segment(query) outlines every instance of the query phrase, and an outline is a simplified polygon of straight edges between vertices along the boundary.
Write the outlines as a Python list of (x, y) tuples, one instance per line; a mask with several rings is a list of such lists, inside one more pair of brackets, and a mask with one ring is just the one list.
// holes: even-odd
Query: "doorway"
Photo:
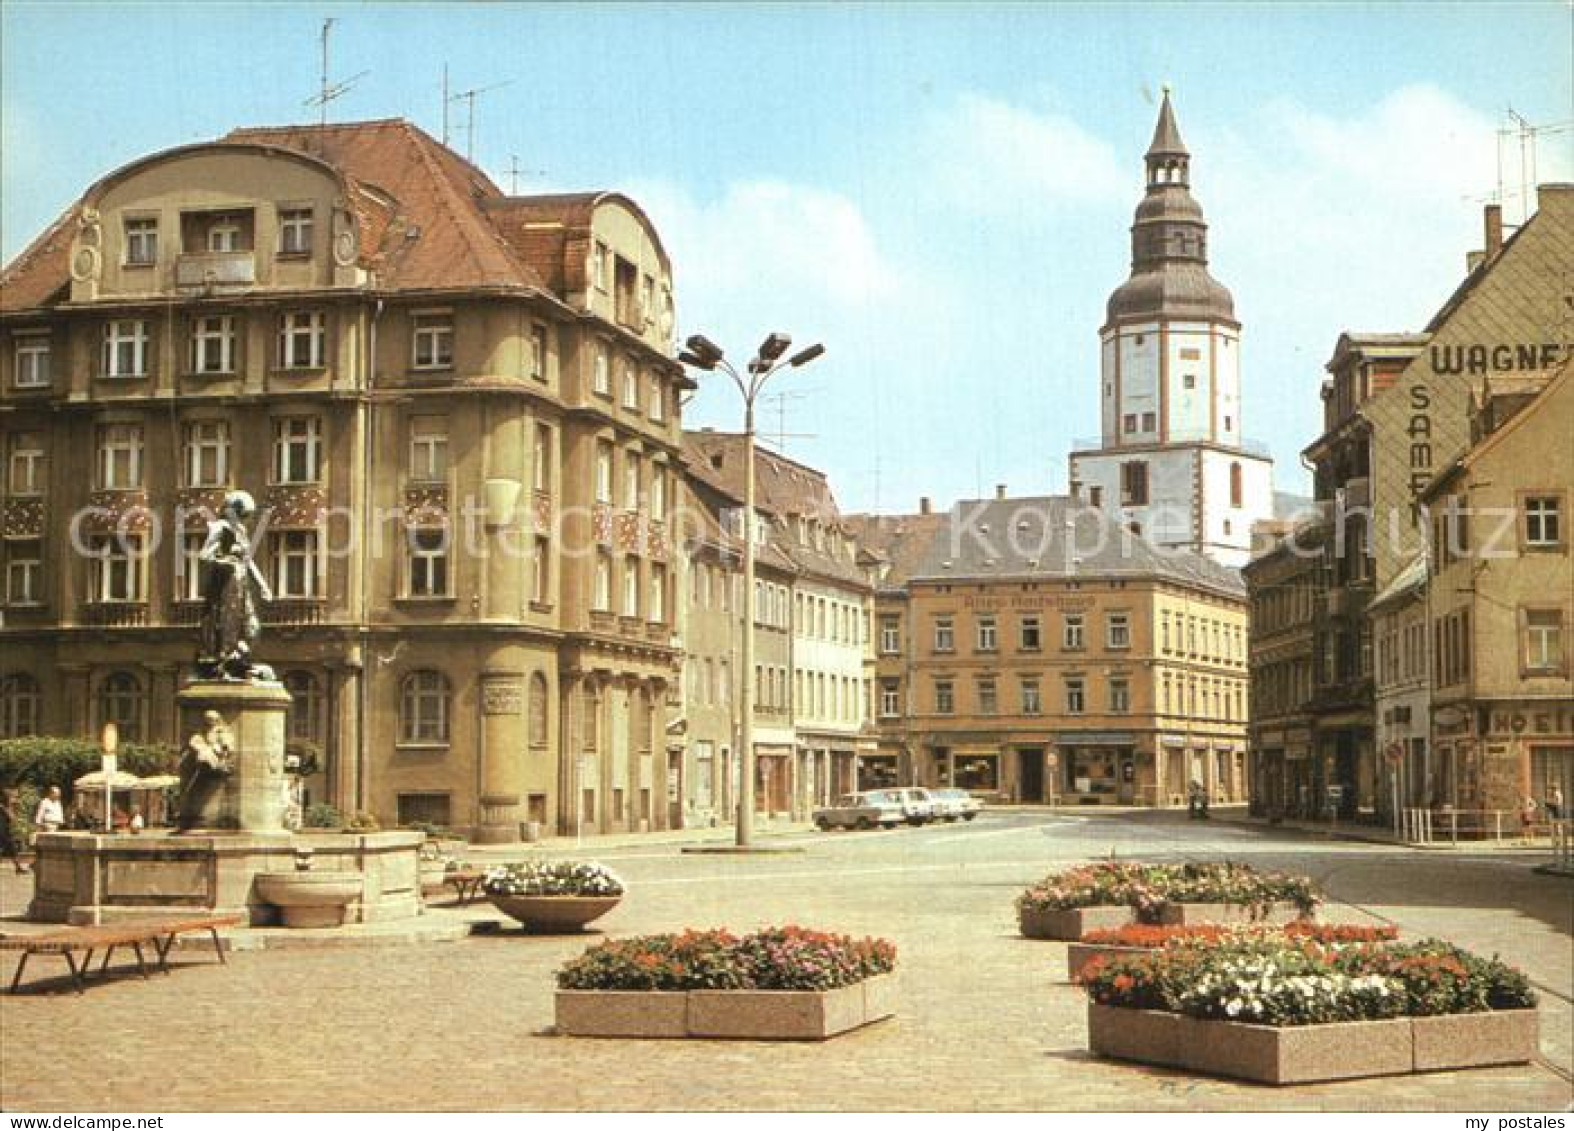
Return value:
[(1019, 774), (1018, 787), (1018, 800), (1024, 803), (1041, 803), (1045, 800), (1044, 793), (1044, 777), (1045, 765), (1043, 748), (1020, 748), (1017, 753)]

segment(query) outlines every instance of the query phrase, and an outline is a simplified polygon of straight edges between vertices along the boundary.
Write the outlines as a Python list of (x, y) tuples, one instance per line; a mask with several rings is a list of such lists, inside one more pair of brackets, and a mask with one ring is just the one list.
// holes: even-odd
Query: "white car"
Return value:
[(983, 810), (983, 803), (966, 790), (950, 788), (929, 791), (934, 807), (936, 818), (952, 822), (959, 820), (972, 821)]
[(934, 801), (929, 790), (917, 787), (906, 787), (885, 791), (899, 798), (907, 822), (912, 825), (922, 825), (936, 819), (938, 815)]

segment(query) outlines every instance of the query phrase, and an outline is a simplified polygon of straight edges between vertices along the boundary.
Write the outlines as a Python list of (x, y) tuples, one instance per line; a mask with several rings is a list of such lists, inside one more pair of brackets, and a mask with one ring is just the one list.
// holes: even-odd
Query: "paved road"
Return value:
[[(599, 851), (631, 882), (630, 896), (601, 925), (613, 935), (721, 924), (737, 929), (784, 922), (892, 937), (900, 947), (901, 997), (898, 1018), (824, 1044), (586, 1041), (551, 1036), (551, 973), (586, 940), (482, 935), (461, 943), (368, 951), (271, 951), (237, 954), (228, 969), (198, 963), (151, 984), (123, 978), (84, 995), (25, 994), (0, 1000), (0, 1107), (143, 1110), (437, 1109), (668, 1110), (1178, 1109), (1489, 1110), (1562, 1108), (1574, 1100), (1570, 994), (1574, 981), (1574, 903), (1568, 881), (1531, 874), (1523, 857), (1440, 855), (1149, 814), (1125, 816), (998, 812), (969, 825), (865, 833), (801, 834), (771, 841), (804, 847), (802, 855), (727, 857), (640, 846)], [(1396, 922), (1410, 935), (1439, 935), (1524, 966), (1543, 991), (1543, 1061), (1530, 1066), (1272, 1090), (1099, 1061), (1086, 1052), (1083, 998), (1063, 981), (1064, 946), (1019, 938), (1011, 905), (1015, 893), (1048, 870), (1111, 853), (1137, 859), (1229, 858), (1308, 872), (1329, 886), (1331, 919)], [(22, 896), (15, 880), (0, 880), (0, 910), (15, 910)]]

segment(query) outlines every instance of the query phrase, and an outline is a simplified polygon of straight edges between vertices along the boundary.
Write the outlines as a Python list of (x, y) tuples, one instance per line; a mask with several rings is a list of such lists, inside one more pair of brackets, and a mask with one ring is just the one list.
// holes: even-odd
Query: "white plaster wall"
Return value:
[[(827, 607), (827, 638), (795, 629), (793, 645), (794, 686), (801, 671), (806, 681), (812, 675), (823, 674), (827, 680), (825, 711), (821, 713), (811, 710), (812, 702), (800, 702), (795, 706), (795, 722), (826, 728), (856, 731), (867, 719), (867, 704), (863, 690), (865, 641), (861, 638), (866, 624), (864, 594), (823, 583), (801, 580), (795, 588), (808, 599), (825, 598), (828, 605), (846, 606), (854, 633), (837, 641), (829, 638), (830, 611)], [(849, 679), (850, 710), (840, 718), (835, 712), (835, 697), (830, 680)]]
[[(1081, 479), (1084, 500), (1091, 497), (1091, 487), (1102, 487), (1103, 509), (1121, 519), (1123, 526), (1135, 521), (1139, 523), (1143, 537), (1160, 545), (1193, 545), (1197, 539), (1192, 520), (1194, 452), (1191, 448), (1103, 453), (1078, 456), (1073, 476)], [(1149, 503), (1144, 506), (1126, 506), (1120, 502), (1121, 464), (1140, 459), (1148, 463)]]
[[(1251, 525), (1259, 519), (1273, 517), (1273, 483), (1271, 462), (1257, 457), (1204, 449), (1200, 453), (1202, 472), (1203, 507), (1202, 511), (1203, 551), (1224, 564), (1238, 566), (1249, 560), (1251, 545)], [(1231, 506), (1230, 467), (1238, 462), (1242, 473), (1242, 505), (1238, 508)]]

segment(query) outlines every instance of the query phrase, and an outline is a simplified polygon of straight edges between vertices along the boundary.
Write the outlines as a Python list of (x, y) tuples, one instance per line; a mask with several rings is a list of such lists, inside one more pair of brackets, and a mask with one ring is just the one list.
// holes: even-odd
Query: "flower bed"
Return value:
[(1405, 944), (1274, 936), (1265, 933), (1230, 939), (1179, 939), (1140, 955), (1092, 961), (1081, 974), (1090, 999), (1090, 1046), (1105, 1055), (1275, 1083), (1286, 1083), (1528, 1061), (1537, 1051), (1535, 998), (1524, 975), (1494, 959), (1486, 960), (1436, 940)]
[(882, 939), (859, 939), (786, 925), (738, 937), (719, 929), (609, 941), (588, 950), (558, 971), (556, 1009), (558, 1031), (575, 1036), (710, 1037), (749, 1039), (822, 1039), (892, 1015), (891, 980), (896, 954), (894, 945)]
[(1284, 922), (1312, 916), (1321, 898), (1309, 878), (1281, 873), (1260, 873), (1246, 865), (1223, 862), (1162, 865), (1104, 861), (1051, 875), (1018, 896), (1017, 904), (1023, 935), (1036, 938), (1078, 939), (1089, 929), (1118, 927), (1128, 921), (1190, 923), (1213, 921)]
[(1088, 964), (1095, 960), (1139, 955), (1147, 951), (1177, 943), (1220, 943), (1252, 938), (1276, 936), (1292, 939), (1305, 939), (1331, 945), (1385, 942), (1397, 939), (1397, 929), (1391, 926), (1339, 925), (1296, 920), (1282, 925), (1236, 925), (1209, 923), (1189, 924), (1152, 924), (1130, 923), (1114, 928), (1090, 931), (1067, 947), (1067, 977), (1072, 982), (1080, 981)]

